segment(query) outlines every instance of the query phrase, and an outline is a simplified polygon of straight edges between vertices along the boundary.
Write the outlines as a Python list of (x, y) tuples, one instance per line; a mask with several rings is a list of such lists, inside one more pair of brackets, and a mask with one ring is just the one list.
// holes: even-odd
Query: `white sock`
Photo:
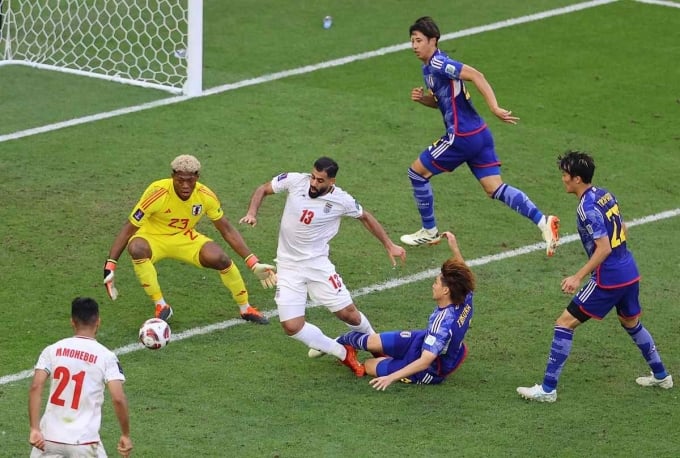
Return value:
[(353, 331), (359, 332), (365, 334), (374, 334), (375, 332), (371, 325), (369, 321), (362, 312), (359, 312), (361, 319), (360, 323), (357, 325), (347, 325)]
[(341, 360), (344, 360), (346, 356), (346, 349), (335, 340), (328, 337), (317, 327), (315, 325), (306, 322), (301, 330), (297, 333), (291, 336), (293, 338), (303, 343), (310, 348), (316, 349), (325, 353), (334, 355)]
[(540, 230), (543, 231), (546, 229), (547, 225), (547, 218), (544, 214), (543, 216), (537, 225)]

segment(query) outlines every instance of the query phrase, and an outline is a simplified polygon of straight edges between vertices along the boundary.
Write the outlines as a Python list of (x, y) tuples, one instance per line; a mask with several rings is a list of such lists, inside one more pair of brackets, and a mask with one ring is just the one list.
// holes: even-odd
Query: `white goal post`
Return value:
[(172, 93), (196, 96), (202, 94), (203, 44), (203, 0), (0, 0), (0, 66), (14, 64), (104, 79), (127, 84), (164, 90)]

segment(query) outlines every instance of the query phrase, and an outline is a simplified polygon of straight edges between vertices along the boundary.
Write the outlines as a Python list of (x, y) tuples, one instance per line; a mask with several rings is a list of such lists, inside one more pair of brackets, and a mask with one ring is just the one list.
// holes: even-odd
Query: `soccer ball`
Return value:
[(169, 325), (165, 321), (158, 318), (152, 318), (145, 321), (140, 328), (139, 333), (139, 340), (145, 347), (154, 350), (156, 350), (164, 347), (170, 342), (171, 332)]

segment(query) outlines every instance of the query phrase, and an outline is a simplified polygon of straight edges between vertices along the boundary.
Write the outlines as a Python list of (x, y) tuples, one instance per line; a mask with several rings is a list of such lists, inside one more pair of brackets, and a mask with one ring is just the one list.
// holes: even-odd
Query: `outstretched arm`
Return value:
[(451, 249), (454, 259), (464, 262), (464, 258), (463, 258), (458, 245), (457, 240), (455, 236), (452, 232), (446, 231), (440, 235), (447, 240), (450, 249)]
[(109, 297), (113, 300), (117, 299), (118, 293), (114, 279), (117, 262), (123, 251), (127, 245), (130, 238), (136, 233), (139, 228), (132, 224), (128, 219), (123, 226), (116, 237), (110, 249), (108, 257), (105, 263), (103, 271), (105, 288)]
[(244, 259), (249, 256), (252, 252), (239, 232), (224, 215), (220, 219), (212, 221), (214, 225), (220, 233), (223, 239), (230, 245), (232, 249)]
[(402, 265), (405, 261), (406, 255), (404, 248), (395, 244), (388, 236), (382, 225), (378, 222), (372, 214), (365, 210), (364, 209), (362, 216), (358, 218), (368, 230), (370, 232), (381, 242), (387, 251), (393, 266), (396, 266), (395, 256), (400, 258)]
[(265, 197), (274, 193), (271, 182), (266, 182), (257, 188), (252, 195), (248, 209), (247, 214), (239, 220), (239, 223), (245, 223), (255, 227), (257, 223), (257, 214), (261, 204)]
[(483, 74), (473, 67), (467, 65), (463, 65), (460, 76), (461, 79), (467, 81), (472, 81), (484, 98), (491, 112), (502, 121), (511, 124), (517, 124), (519, 118), (515, 116), (512, 116), (512, 112), (503, 108), (499, 107), (494, 91), (489, 83)]
[(129, 240), (137, 231), (138, 227), (133, 225), (128, 219), (123, 226), (114, 240), (109, 252), (108, 258), (117, 261), (121, 255), (127, 244)]
[(276, 267), (272, 265), (260, 263), (258, 257), (254, 255), (244, 240), (242, 236), (231, 224), (225, 216), (213, 222), (215, 226), (221, 234), (224, 239), (244, 260), (248, 268), (250, 268), (260, 281), (264, 288), (271, 288), (275, 286), (277, 281), (276, 273)]
[(384, 391), (387, 387), (395, 381), (402, 379), (422, 371), (428, 368), (436, 358), (435, 354), (427, 350), (423, 350), (419, 359), (413, 361), (401, 369), (388, 375), (374, 378), (369, 381), (369, 383), (374, 389)]

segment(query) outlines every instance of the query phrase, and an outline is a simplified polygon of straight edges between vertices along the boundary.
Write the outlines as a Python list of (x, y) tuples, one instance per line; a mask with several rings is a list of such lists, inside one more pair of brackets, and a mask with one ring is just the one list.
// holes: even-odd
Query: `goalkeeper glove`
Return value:
[(104, 283), (107, 293), (112, 300), (116, 300), (118, 293), (114, 283), (114, 273), (117, 263), (117, 261), (113, 259), (107, 259), (105, 263), (104, 270)]
[(265, 289), (274, 287), (277, 284), (276, 267), (272, 265), (260, 263), (258, 258), (253, 254), (251, 254), (245, 258), (246, 264), (258, 278)]

